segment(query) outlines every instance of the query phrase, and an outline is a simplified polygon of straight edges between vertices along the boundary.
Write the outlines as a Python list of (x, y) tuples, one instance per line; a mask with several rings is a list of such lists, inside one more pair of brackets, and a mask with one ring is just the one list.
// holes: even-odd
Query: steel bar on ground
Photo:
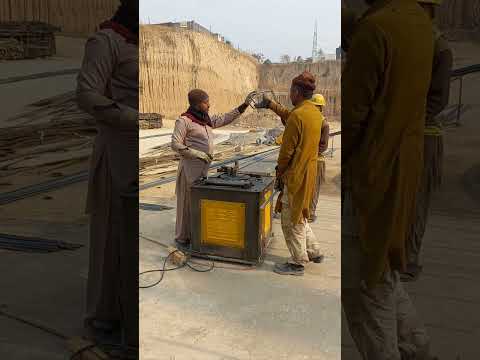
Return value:
[(45, 72), (41, 73), (22, 76), (18, 76), (1, 79), (0, 80), (0, 85), (1, 85), (22, 81), (31, 80), (50, 77), (68, 75), (72, 74), (76, 74), (78, 73), (80, 69), (66, 69), (64, 70), (55, 71), (49, 72)]
[(88, 170), (83, 172), (61, 178), (29, 186), (13, 191), (0, 194), (0, 205), (4, 205), (15, 201), (33, 196), (69, 185), (79, 182), (84, 181), (88, 179)]

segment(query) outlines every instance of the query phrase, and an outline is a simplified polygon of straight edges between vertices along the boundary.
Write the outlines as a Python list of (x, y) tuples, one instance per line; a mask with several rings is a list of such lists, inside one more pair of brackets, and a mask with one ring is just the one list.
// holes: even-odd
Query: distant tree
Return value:
[(266, 59), (263, 63), (263, 64), (268, 65), (272, 64), (271, 60), (270, 59)]
[(263, 63), (265, 59), (265, 56), (261, 53), (253, 53), (252, 56), (257, 59), (260, 63)]
[(225, 40), (226, 44), (232, 46), (232, 45), (231, 41), (227, 40), (226, 41)]
[(303, 58), (300, 56), (299, 55), (296, 59), (296, 62), (300, 62), (299, 63), (303, 62)]
[(283, 55), (282, 55), (280, 59), (281, 63), (290, 63), (290, 59), (291, 60), (289, 55), (287, 54)]

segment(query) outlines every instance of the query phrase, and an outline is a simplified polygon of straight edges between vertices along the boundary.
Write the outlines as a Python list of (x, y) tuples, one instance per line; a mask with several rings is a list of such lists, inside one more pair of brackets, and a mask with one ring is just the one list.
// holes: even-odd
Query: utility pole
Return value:
[(317, 58), (318, 54), (318, 41), (317, 36), (318, 38), (317, 29), (317, 20), (315, 20), (314, 33), (313, 37), (312, 54), (312, 62), (315, 62)]

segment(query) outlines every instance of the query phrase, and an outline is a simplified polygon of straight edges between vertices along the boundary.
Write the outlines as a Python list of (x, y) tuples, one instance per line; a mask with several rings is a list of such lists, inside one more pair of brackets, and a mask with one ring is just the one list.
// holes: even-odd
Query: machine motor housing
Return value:
[(204, 178), (194, 183), (191, 189), (191, 219), (192, 233), (191, 246), (192, 254), (231, 261), (250, 264), (257, 264), (262, 261), (272, 234), (272, 222), (274, 186), (274, 177), (243, 174), (224, 173), (208, 178)]

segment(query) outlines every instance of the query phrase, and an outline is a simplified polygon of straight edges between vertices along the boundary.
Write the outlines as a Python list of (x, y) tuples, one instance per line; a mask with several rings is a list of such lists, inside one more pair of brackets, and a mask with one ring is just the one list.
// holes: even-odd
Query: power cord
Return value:
[[(75, 352), (70, 358), (70, 360), (77, 360), (80, 355), (89, 350), (91, 350), (97, 347), (111, 356), (113, 352), (117, 349), (119, 351), (124, 351), (129, 349), (131, 350), (138, 351), (138, 349), (136, 348), (131, 347), (127, 346), (123, 346), (119, 344), (101, 343), (94, 343), (87, 345), (80, 349)], [(96, 354), (95, 355), (98, 359), (102, 359), (105, 357), (100, 357), (100, 355)], [(106, 348), (111, 348), (108, 350), (104, 348)], [(137, 359), (136, 356), (135, 359)]]
[(99, 344), (95, 343), (92, 343), (78, 350), (74, 353), (71, 355), (70, 360), (76, 360), (78, 356), (79, 356), (85, 352), (94, 348)]
[[(226, 266), (221, 266), (217, 265), (215, 261), (207, 256), (206, 257), (212, 264), (207, 264), (192, 260), (191, 254), (184, 254), (181, 250), (175, 249), (168, 254), (164, 260), (163, 264), (161, 269), (154, 269), (146, 271), (139, 273), (139, 277), (146, 274), (151, 273), (155, 273), (159, 272), (161, 274), (159, 279), (153, 283), (148, 285), (139, 286), (140, 289), (146, 289), (154, 287), (160, 284), (162, 281), (166, 272), (178, 270), (187, 267), (192, 270), (196, 272), (202, 273), (206, 273), (211, 271), (215, 268), (221, 269), (232, 270), (248, 271), (255, 270), (255, 267), (251, 266), (242, 267)], [(178, 253), (183, 256), (185, 256), (185, 260), (179, 265), (175, 267), (171, 268), (166, 267), (168, 260), (176, 254)], [(169, 246), (159, 241), (146, 236), (142, 234), (139, 234), (140, 237), (165, 248), (169, 248)], [(205, 269), (201, 269), (192, 265), (203, 266), (201, 267), (210, 266)]]
[(167, 269), (166, 266), (168, 259), (174, 255), (176, 252), (181, 253), (181, 251), (177, 250), (173, 250), (175, 251), (170, 252), (163, 262), (163, 265), (161, 269), (156, 269), (145, 271), (140, 273), (139, 276), (141, 276), (148, 273), (153, 273), (160, 272), (161, 274), (160, 278), (155, 282), (149, 285), (143, 286), (139, 286), (140, 289), (144, 289), (151, 288), (159, 284), (163, 280), (165, 272), (171, 271), (178, 270), (185, 267), (187, 264), (186, 260), (185, 262), (184, 262), (180, 265), (176, 267)]

